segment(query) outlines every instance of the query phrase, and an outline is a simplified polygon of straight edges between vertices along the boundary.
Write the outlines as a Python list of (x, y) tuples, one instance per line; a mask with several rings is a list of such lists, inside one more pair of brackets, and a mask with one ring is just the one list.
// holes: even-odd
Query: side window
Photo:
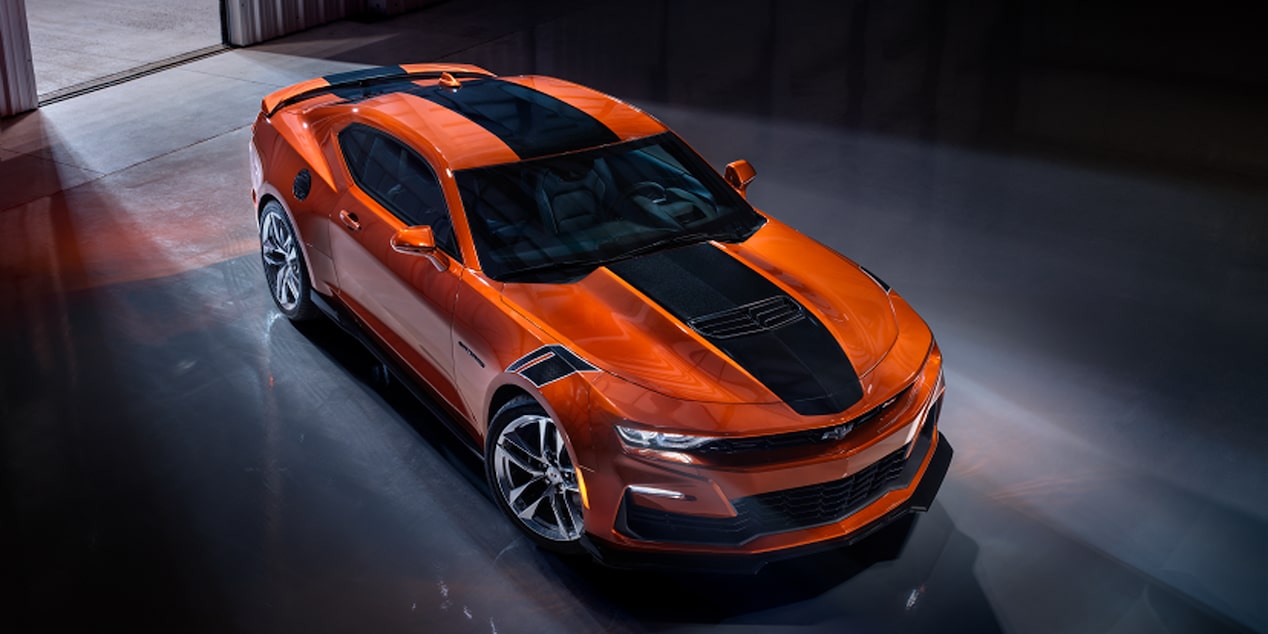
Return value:
[(363, 125), (353, 124), (339, 133), (339, 143), (350, 172), (359, 187), (408, 226), (427, 225), (432, 227), (438, 247), (454, 257), (460, 258), (449, 214), (438, 179), (427, 162), (403, 144), (388, 136)]

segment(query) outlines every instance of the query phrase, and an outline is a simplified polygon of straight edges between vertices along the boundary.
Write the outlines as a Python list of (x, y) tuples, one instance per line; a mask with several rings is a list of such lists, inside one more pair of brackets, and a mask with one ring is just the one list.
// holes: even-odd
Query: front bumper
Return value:
[[(757, 552), (736, 553), (630, 549), (586, 535), (581, 542), (587, 551), (601, 563), (615, 568), (701, 570), (716, 572), (755, 573), (771, 562), (800, 557), (853, 544), (907, 515), (929, 509), (947, 473), (954, 450), (940, 432), (934, 432), (921, 455), (919, 446), (914, 448), (903, 471), (912, 468), (907, 488), (888, 492), (893, 494), (910, 491), (906, 499), (864, 524), (844, 534), (790, 546)], [(865, 515), (883, 502), (884, 496), (850, 512), (852, 516)]]

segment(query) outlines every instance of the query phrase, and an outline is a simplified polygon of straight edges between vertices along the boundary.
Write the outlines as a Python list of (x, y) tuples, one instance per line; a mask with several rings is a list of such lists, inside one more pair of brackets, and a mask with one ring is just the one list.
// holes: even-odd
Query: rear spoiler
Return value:
[(343, 88), (359, 87), (363, 88), (376, 84), (415, 79), (438, 79), (446, 73), (454, 77), (494, 77), (494, 74), (480, 67), (467, 64), (408, 64), (364, 69), (329, 75), (292, 85), (269, 94), (262, 100), (261, 109), (266, 117), (270, 117), (283, 107)]

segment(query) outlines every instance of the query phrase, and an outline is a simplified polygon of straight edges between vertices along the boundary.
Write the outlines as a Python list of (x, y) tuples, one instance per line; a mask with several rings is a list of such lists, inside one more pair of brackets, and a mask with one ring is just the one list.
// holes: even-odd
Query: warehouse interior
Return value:
[[(1268, 10), (1263, 3), (1224, 1), (1180, 8), (1149, 3), (904, 0), (897, 2), (458, 0), (439, 2), (230, 2), (222, 7), (221, 50), (41, 105), (28, 63), (33, 40), (17, 1), (0, 12), (0, 390), (0, 532), (7, 547), (2, 604), (6, 630), (503, 632), (1223, 632), (1268, 631), (1268, 431), (1263, 412), (1268, 312)], [(668, 124), (717, 169), (741, 157), (757, 167), (751, 203), (876, 272), (904, 296), (930, 324), (944, 352), (948, 387), (940, 425), (956, 454), (933, 509), (846, 549), (771, 565), (755, 576), (612, 569), (539, 551), (498, 514), (477, 461), (399, 384), (384, 380), (373, 357), (331, 323), (296, 328), (274, 309), (262, 275), (246, 148), (262, 96), (282, 87), (339, 71), (425, 60), (474, 63), (500, 74), (540, 73), (569, 79), (629, 101)]]

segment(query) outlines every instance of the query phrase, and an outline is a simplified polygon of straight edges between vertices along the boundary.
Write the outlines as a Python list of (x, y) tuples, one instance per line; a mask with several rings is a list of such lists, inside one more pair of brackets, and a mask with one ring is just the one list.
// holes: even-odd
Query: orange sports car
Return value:
[(745, 193), (755, 169), (737, 160), (721, 176), (662, 123), (627, 103), (567, 81), (541, 76), (500, 77), (473, 65), (416, 64), (347, 72), (303, 82), (266, 96), (253, 129), (250, 160), (264, 271), (276, 307), (294, 321), (325, 314), (356, 335), (482, 455), (495, 502), (529, 538), (552, 551), (585, 552), (618, 567), (703, 560), (759, 565), (772, 559), (852, 542), (910, 511), (928, 509), (948, 467), (952, 449), (936, 428), (944, 388), (941, 354), (929, 328), (900, 295), (866, 269), (747, 204)]

